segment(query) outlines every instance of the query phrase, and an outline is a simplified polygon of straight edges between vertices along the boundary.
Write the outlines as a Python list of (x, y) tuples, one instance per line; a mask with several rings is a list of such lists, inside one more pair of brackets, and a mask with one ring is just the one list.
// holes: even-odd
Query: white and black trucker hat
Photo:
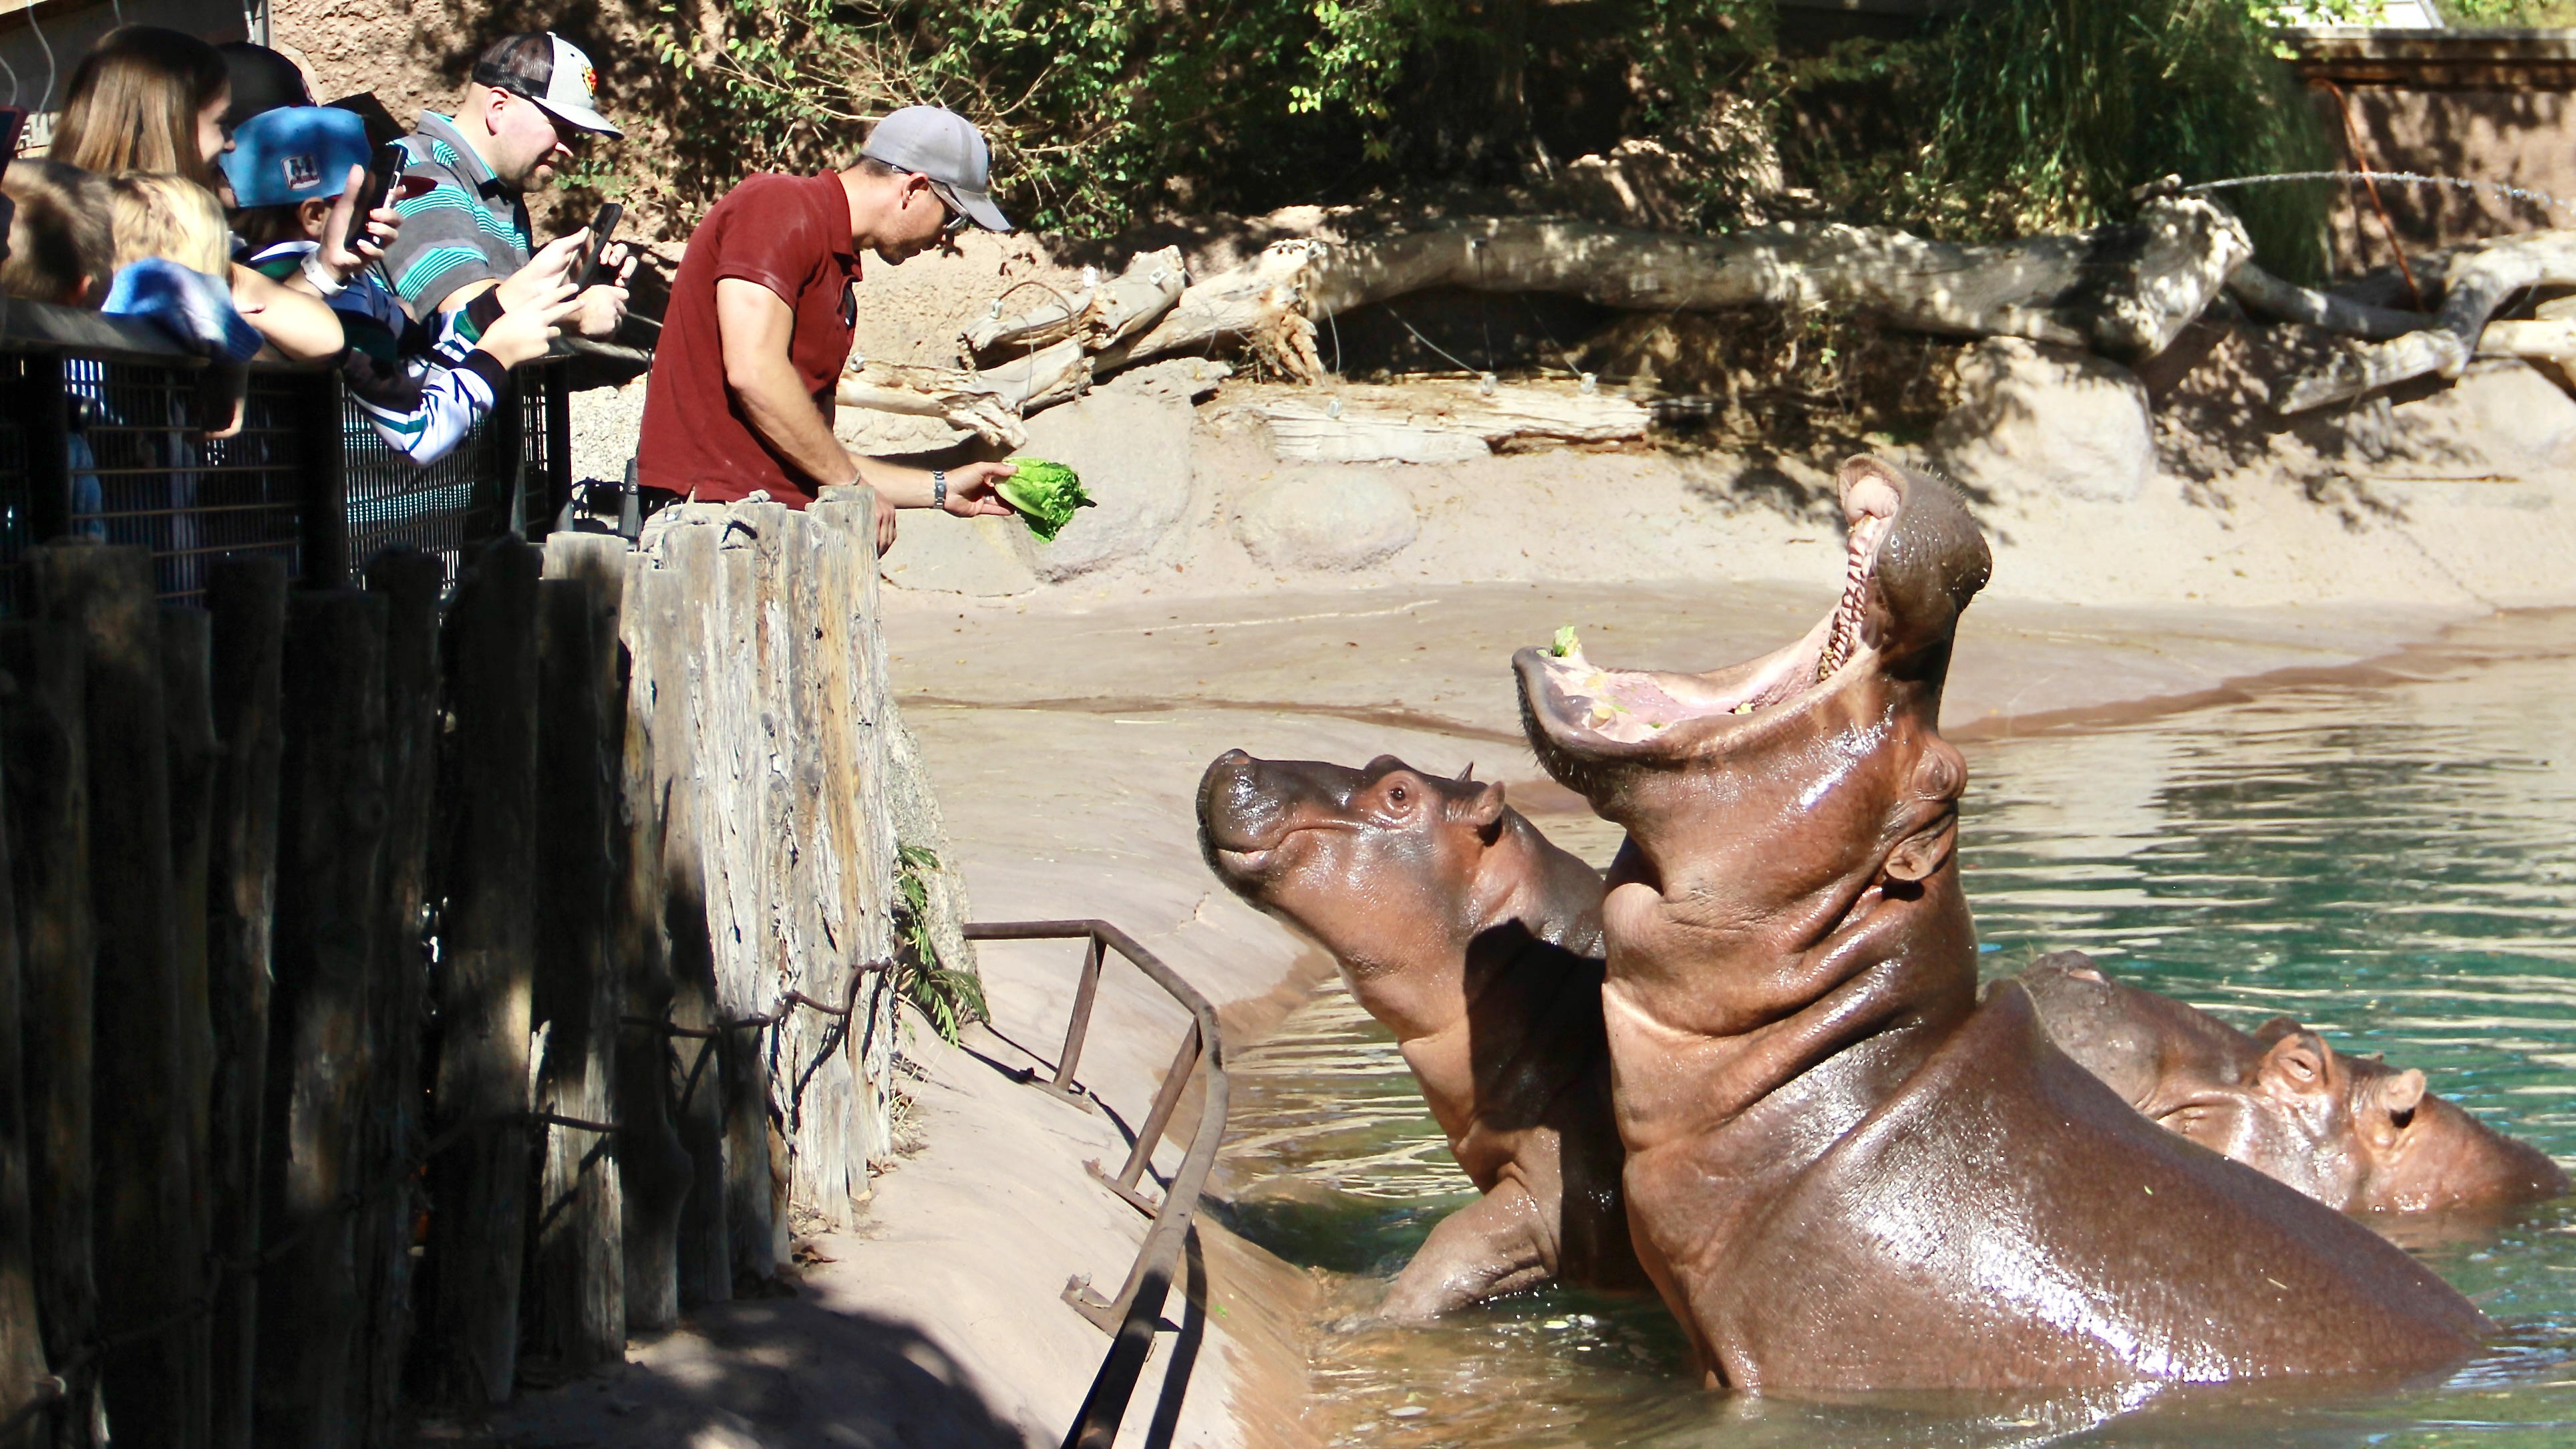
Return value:
[(550, 32), (512, 35), (486, 49), (470, 74), (475, 83), (511, 92), (531, 101), (556, 118), (580, 129), (618, 138), (624, 134), (597, 110), (597, 72), (586, 53), (561, 37)]

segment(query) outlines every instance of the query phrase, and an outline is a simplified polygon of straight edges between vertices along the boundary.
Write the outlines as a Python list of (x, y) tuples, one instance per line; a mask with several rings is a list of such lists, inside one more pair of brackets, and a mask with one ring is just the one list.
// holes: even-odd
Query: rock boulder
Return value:
[(1989, 338), (1964, 351), (1960, 363), (1961, 400), (1935, 430), (1932, 447), (1943, 468), (1973, 491), (1997, 495), (2036, 494), (2122, 504), (2136, 498), (2156, 469), (2154, 433), (2145, 388), (2127, 368), (2088, 353), (2011, 338)]
[(1238, 501), (1233, 520), (1234, 534), (1254, 560), (1272, 569), (1347, 572), (1384, 559), (1411, 545), (1418, 533), (1418, 522), (1411, 497), (1379, 470), (1317, 468), (1283, 472), (1258, 485)]
[(1191, 484), (1190, 451), (1193, 414), (1187, 403), (1141, 393), (1101, 391), (1039, 413), (1028, 420), (1025, 454), (1073, 466), (1097, 507), (1081, 510), (1053, 542), (1034, 545), (1033, 566), (1038, 578), (1059, 582), (1147, 554), (1187, 514)]

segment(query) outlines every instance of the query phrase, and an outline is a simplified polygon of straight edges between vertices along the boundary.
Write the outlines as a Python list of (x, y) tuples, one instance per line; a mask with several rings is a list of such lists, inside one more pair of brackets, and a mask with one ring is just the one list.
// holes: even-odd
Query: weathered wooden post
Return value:
[[(96, 1021), (102, 1049), (93, 1058), (96, 1264), (101, 1331), (109, 1335), (146, 1329), (178, 1317), (205, 1285), (205, 1262), (194, 1232), (190, 1193), (197, 1176), (187, 1158), (183, 1042), (187, 1036), (175, 959), (166, 724), (151, 557), (142, 547), (49, 546), (36, 552), (30, 569), (41, 615), (73, 624), (83, 637), (92, 852), (116, 868), (89, 873), (97, 934), (96, 1001), (113, 1010)], [(188, 1350), (202, 1339), (184, 1332), (159, 1332), (104, 1359), (102, 1383), (108, 1417), (119, 1439), (191, 1449), (207, 1440), (205, 1358)]]
[(681, 1205), (675, 1249), (678, 1299), (683, 1307), (730, 1298), (732, 1277), (718, 1028), (722, 1017), (717, 1001), (702, 855), (696, 844), (697, 789), (688, 777), (694, 755), (692, 661), (702, 658), (707, 636), (704, 590), (692, 587), (677, 561), (639, 553), (632, 559), (621, 627), (632, 665), (632, 707), (643, 717), (652, 752), (647, 792), (662, 821), (658, 923), (667, 948), (671, 1025), (697, 1035), (675, 1037), (664, 1058), (673, 1125), (689, 1161), (689, 1183)]
[[(0, 621), (0, 737), (0, 789), (5, 791), (23, 985), (22, 1036), (32, 1142), (33, 1244), (38, 1304), (49, 1362), (68, 1364), (96, 1332), (98, 1306), (93, 1264), (93, 1086), (95, 938), (91, 911), (84, 642), (78, 630), (57, 620)], [(98, 1389), (95, 1371), (69, 1376), (65, 1400), (55, 1413), (66, 1444), (88, 1445)]]
[[(824, 726), (816, 736), (831, 787), (817, 803), (835, 843), (834, 916), (809, 944), (844, 942), (844, 967), (889, 960), (893, 953), (892, 914), (899, 861), (889, 777), (894, 721), (887, 717), (886, 660), (877, 623), (879, 584), (872, 489), (828, 487), (807, 513), (818, 533), (815, 612)], [(890, 974), (872, 970), (850, 982), (845, 1046), (852, 1116), (843, 1138), (819, 1147), (807, 1190), (816, 1209), (835, 1228), (854, 1224), (857, 1204), (870, 1197), (869, 1160), (891, 1156), (891, 1076), (897, 1005)]]
[[(181, 1016), (177, 1030), (190, 1181), (190, 1233), (197, 1243), (211, 1245), (213, 1178), (210, 1093), (214, 1055), (207, 950), (209, 920), (208, 867), (214, 777), (218, 751), (211, 710), (211, 633), (209, 616), (200, 609), (164, 607), (160, 611), (159, 644), (166, 723), (172, 880), (173, 961)], [(213, 1406), (211, 1322), (202, 1316), (173, 1331), (187, 1338), (186, 1353), (204, 1378), (206, 1432), (211, 1443)]]
[[(662, 537), (653, 579), (671, 594), (671, 673), (654, 681), (673, 695), (676, 732), (657, 739), (657, 771), (690, 797), (685, 812), (675, 806), (670, 884), (676, 906), (702, 910), (714, 1050), (684, 1099), (691, 1108), (710, 1089), (721, 1112), (722, 1226), (727, 1238), (726, 1283), (769, 1279), (787, 1250), (771, 1155), (765, 1028), (725, 1029), (725, 1024), (766, 1015), (775, 1008), (774, 974), (759, 954), (771, 944), (752, 861), (784, 822), (760, 704), (779, 693), (768, 684), (784, 642), (765, 636), (755, 573), (762, 550), (775, 555), (787, 510), (772, 504), (696, 507)], [(675, 968), (692, 967), (697, 923), (673, 920)], [(678, 973), (684, 1001), (691, 991), (691, 971)], [(663, 737), (680, 746), (666, 755)]]
[(612, 1134), (572, 1123), (606, 1123), (612, 1111), (619, 992), (607, 956), (611, 866), (612, 767), (607, 749), (615, 638), (599, 563), (585, 555), (604, 545), (623, 549), (622, 540), (565, 538), (550, 543), (539, 614), (539, 882), (545, 907), (538, 913), (534, 1009), (544, 1047), (537, 1065), (536, 1108), (542, 1119), (523, 1375), (564, 1378), (621, 1356), (624, 1337), (622, 1206)]
[(549, 541), (549, 571), (555, 570), (560, 549), (565, 573), (598, 581), (615, 627), (604, 658), (614, 669), (607, 727), (616, 776), (611, 821), (611, 875), (607, 935), (610, 969), (616, 977), (621, 1028), (617, 1044), (613, 1098), (619, 1131), (614, 1147), (620, 1179), (626, 1325), (631, 1331), (667, 1328), (680, 1315), (680, 1229), (693, 1175), (693, 1162), (675, 1127), (672, 1040), (661, 1029), (670, 1017), (674, 995), (663, 931), (664, 810), (654, 768), (650, 677), (632, 656), (634, 611), (642, 607), (646, 589), (635, 581), (647, 560), (619, 545), (604, 546), (583, 536), (559, 535)]
[(446, 906), (442, 919), (441, 1054), (435, 1070), (434, 1130), (462, 1133), (433, 1163), (431, 1238), (423, 1264), (414, 1362), (421, 1395), (433, 1402), (498, 1403), (508, 1398), (516, 1373), (524, 1250), (534, 912), (538, 552), (507, 536), (479, 549), (451, 600), (445, 632), (446, 680), (453, 720), (445, 794), (454, 804), (451, 832), (437, 845)]
[[(636, 658), (652, 690), (656, 772), (671, 788), (666, 884), (672, 901), (703, 900), (726, 1089), (726, 1209), (737, 1275), (766, 1277), (786, 1253), (789, 1203), (817, 1227), (848, 1227), (868, 1192), (868, 1159), (884, 1150), (894, 1000), (879, 964), (890, 954), (896, 852), (886, 794), (888, 743), (882, 724), (881, 650), (873, 628), (875, 573), (872, 497), (864, 490), (836, 491), (801, 514), (767, 502), (689, 509), (673, 518), (637, 579), (645, 637)], [(694, 938), (672, 917), (674, 977), (686, 1001)]]
[[(27, 1114), (22, 1033), (24, 1023), (21, 960), (7, 859), (6, 830), (0, 827), (0, 1419), (13, 1417), (49, 1395), (46, 1352), (39, 1326), (33, 1236), (30, 1121)], [(0, 1437), (4, 1449), (28, 1449), (51, 1437), (41, 1418)], [(0, 771), (17, 768), (0, 760)]]
[(352, 1436), (366, 1444), (392, 1443), (413, 1319), (413, 1224), (419, 1197), (401, 1167), (424, 1143), (420, 1050), (428, 1003), (425, 907), (438, 769), (439, 721), (439, 604), (445, 574), (438, 558), (402, 549), (381, 555), (366, 568), (367, 592), (386, 601), (384, 782), (387, 810), (373, 986), (368, 1003), (369, 1052), (373, 1062), (358, 1153), (364, 1182), (372, 1189), (400, 1182), (359, 1209), (356, 1244), (362, 1324), (349, 1413)]
[[(207, 972), (214, 1045), (210, 1099), (209, 1153), (211, 1241), (214, 1252), (233, 1262), (248, 1262), (260, 1248), (260, 1144), (264, 1109), (276, 872), (278, 778), (282, 751), (281, 668), (287, 578), (282, 560), (256, 556), (218, 561), (209, 572), (207, 599), (213, 623), (211, 688), (214, 723), (221, 751), (215, 770), (208, 864)], [(221, 1280), (211, 1317), (213, 1440), (218, 1449), (247, 1449), (252, 1442), (258, 1282), (237, 1273)]]
[(386, 819), (384, 702), (386, 601), (351, 589), (298, 593), (289, 600), (283, 661), (284, 713), (275, 961), (263, 1208), (265, 1234), (294, 1244), (259, 1280), (256, 1436), (263, 1445), (334, 1447), (348, 1442), (349, 1375), (361, 1318), (355, 1250), (356, 1221), (341, 1199), (365, 1190), (357, 1154), (369, 1075), (368, 1004), (382, 910), (379, 894)]

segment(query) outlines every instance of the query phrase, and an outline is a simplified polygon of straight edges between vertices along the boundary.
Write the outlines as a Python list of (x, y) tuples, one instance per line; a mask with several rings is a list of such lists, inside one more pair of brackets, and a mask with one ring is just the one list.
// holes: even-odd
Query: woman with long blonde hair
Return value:
[(214, 160), (230, 143), (222, 123), (230, 97), (230, 76), (219, 51), (209, 43), (174, 30), (140, 25), (122, 27), (106, 34), (76, 70), (47, 153), (49, 158), (105, 175), (134, 171), (178, 174), (216, 194), (223, 184)]

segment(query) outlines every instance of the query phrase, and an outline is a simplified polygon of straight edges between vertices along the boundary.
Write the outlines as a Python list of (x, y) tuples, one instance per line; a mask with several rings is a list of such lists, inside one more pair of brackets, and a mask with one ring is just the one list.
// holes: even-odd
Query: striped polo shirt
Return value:
[(382, 264), (398, 295), (416, 316), (429, 316), (456, 288), (484, 280), (501, 280), (524, 265), (532, 254), (531, 226), (523, 195), (504, 186), (447, 116), (424, 111), (413, 134), (400, 139), (410, 159), (405, 173), (434, 183), (426, 193), (396, 203), (404, 224)]

